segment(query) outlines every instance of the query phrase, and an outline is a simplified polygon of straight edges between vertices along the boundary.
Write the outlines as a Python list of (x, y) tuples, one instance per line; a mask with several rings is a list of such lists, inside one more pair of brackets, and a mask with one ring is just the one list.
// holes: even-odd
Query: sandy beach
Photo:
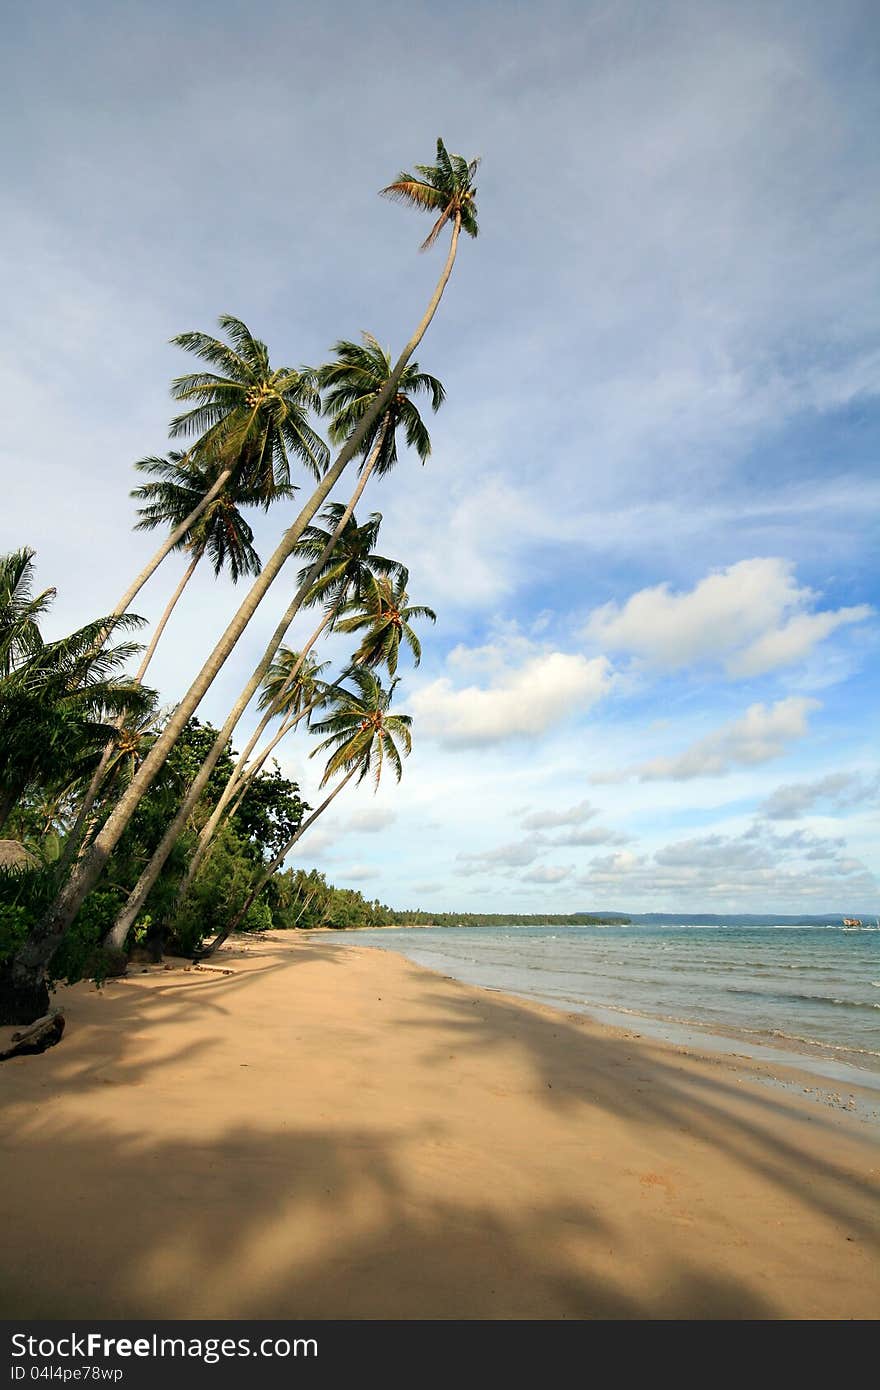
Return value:
[(592, 1318), (596, 1317), (863, 1318), (880, 1316), (880, 1146), (877, 1127), (804, 1093), (795, 1076), (785, 1088), (768, 1083), (769, 1070), (732, 1057), (700, 1056), (569, 1015), (458, 984), (393, 955), (320, 936), (279, 935), (232, 945), (213, 961), (233, 973), (155, 968), (97, 990), (88, 984), (58, 992), (68, 1029), (58, 1048), (0, 1065), (3, 1253), (0, 1306), (5, 1317)]

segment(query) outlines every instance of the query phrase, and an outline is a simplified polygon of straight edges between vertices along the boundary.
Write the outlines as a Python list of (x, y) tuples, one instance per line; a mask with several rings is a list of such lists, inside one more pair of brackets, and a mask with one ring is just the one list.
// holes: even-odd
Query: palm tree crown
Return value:
[[(381, 513), (373, 512), (367, 521), (360, 525), (352, 514), (303, 602), (306, 607), (322, 602), (335, 609), (347, 600), (359, 602), (374, 576), (392, 576), (406, 584), (408, 575), (404, 565), (373, 552), (382, 520)], [(297, 553), (307, 557), (308, 563), (298, 572), (297, 583), (303, 585), (313, 564), (324, 552), (346, 509), (342, 503), (330, 503), (322, 513), (328, 530), (313, 525), (306, 528), (297, 545)]]
[(8, 677), (15, 667), (32, 655), (42, 646), (43, 640), (39, 631), (38, 620), (48, 609), (57, 592), (51, 587), (37, 596), (33, 596), (33, 560), (35, 553), (31, 548), (24, 547), (0, 558), (0, 677)]
[(460, 155), (449, 155), (442, 140), (438, 138), (436, 164), (428, 166), (415, 165), (418, 176), (405, 171), (400, 173), (397, 179), (381, 191), (383, 195), (421, 209), (440, 213), (420, 249), (425, 251), (434, 243), (446, 222), (455, 219), (472, 238), (478, 235), (475, 200), (476, 188), (473, 181), (480, 162), (479, 157), (468, 162)]
[[(319, 369), (318, 380), (324, 394), (324, 410), (331, 418), (329, 437), (334, 444), (349, 438), (392, 374), (391, 356), (371, 334), (364, 332), (362, 345), (342, 339), (334, 346), (335, 360)], [(360, 451), (366, 459), (379, 441), (379, 451), (372, 468), (379, 476), (387, 472), (397, 463), (396, 433), (399, 426), (404, 427), (407, 445), (415, 449), (424, 464), (431, 451), (430, 437), (418, 410), (408, 396), (424, 393), (430, 393), (432, 410), (436, 413), (445, 398), (445, 391), (440, 381), (432, 375), (419, 371), (418, 362), (407, 365), (400, 378), (395, 395), (365, 435)]]
[(396, 672), (400, 645), (403, 640), (411, 650), (415, 666), (419, 665), (421, 654), (420, 643), (410, 624), (415, 619), (424, 618), (436, 623), (436, 613), (430, 607), (409, 605), (406, 589), (407, 577), (405, 573), (393, 583), (390, 577), (381, 576), (376, 579), (371, 576), (359, 610), (345, 616), (346, 611), (355, 607), (353, 603), (347, 606), (336, 626), (337, 630), (344, 633), (366, 631), (360, 646), (352, 658), (354, 665), (370, 667), (384, 664), (392, 677)]
[(290, 680), (291, 673), (300, 661), (300, 653), (282, 645), (263, 682), (258, 708), (264, 710), (272, 708), (275, 713), (283, 713), (288, 716), (301, 714), (318, 702), (325, 687), (320, 674), (329, 667), (329, 662), (320, 663), (310, 656), (304, 658), (294, 679)]
[[(266, 497), (261, 487), (248, 486), (243, 482), (229, 483), (210, 503), (176, 546), (198, 556), (207, 554), (217, 575), (226, 566), (234, 583), (243, 575), (257, 575), (260, 571), (260, 560), (253, 546), (253, 531), (238, 509), (240, 505), (268, 505), (274, 498), (290, 495), (292, 488), (282, 485), (276, 488), (271, 499)], [(165, 524), (173, 531), (196, 507), (213, 485), (213, 469), (179, 451), (170, 451), (167, 458), (149, 457), (135, 463), (137, 470), (155, 475), (154, 480), (132, 491), (132, 496), (146, 504), (138, 508), (137, 530), (148, 530)]]
[(312, 732), (318, 735), (327, 735), (310, 756), (329, 750), (330, 754), (320, 786), (324, 786), (336, 773), (358, 771), (357, 781), (361, 782), (370, 772), (377, 787), (387, 758), (399, 782), (402, 775), (401, 749), (405, 757), (411, 752), (410, 715), (388, 713), (397, 681), (385, 689), (371, 670), (359, 669), (350, 674), (357, 690), (337, 689), (333, 697), (334, 707), (332, 714), (312, 724)]
[(308, 411), (321, 409), (315, 374), (311, 369), (271, 368), (267, 346), (252, 335), (242, 320), (224, 314), (218, 321), (229, 343), (200, 332), (183, 333), (170, 340), (219, 370), (198, 372), (179, 377), (171, 384), (174, 399), (196, 404), (171, 422), (171, 436), (198, 435), (193, 452), (216, 466), (234, 468), (235, 474), (250, 486), (259, 487), (264, 497), (271, 498), (280, 488), (290, 487), (290, 460), (295, 457), (318, 479), (329, 464), (328, 448), (308, 423)]

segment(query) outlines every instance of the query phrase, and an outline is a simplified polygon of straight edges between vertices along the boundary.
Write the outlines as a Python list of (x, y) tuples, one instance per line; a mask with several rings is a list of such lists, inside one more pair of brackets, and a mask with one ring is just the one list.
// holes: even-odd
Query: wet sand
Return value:
[(97, 990), (87, 984), (57, 993), (69, 1024), (58, 1048), (0, 1064), (0, 1217), (3, 1234), (0, 1312), (5, 1317), (580, 1318), (600, 1317), (859, 1318), (880, 1316), (880, 1150), (877, 1127), (803, 1093), (798, 1078), (730, 1057), (695, 1054), (564, 1013), (456, 983), (385, 951), (278, 933), (227, 948), (212, 961), (233, 973), (155, 968)]

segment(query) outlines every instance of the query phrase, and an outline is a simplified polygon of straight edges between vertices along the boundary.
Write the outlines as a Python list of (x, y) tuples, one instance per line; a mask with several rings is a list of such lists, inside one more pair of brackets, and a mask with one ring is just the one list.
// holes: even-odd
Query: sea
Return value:
[(637, 922), (627, 926), (502, 925), (444, 928), (395, 928), (339, 933), (339, 939), (398, 952), (418, 964), (467, 983), (531, 999), (570, 1012), (580, 1012), (643, 1035), (798, 1066), (840, 1084), (851, 1083), (880, 1089), (880, 926), (846, 931), (838, 922), (804, 925), (768, 921), (746, 924), (715, 918), (704, 923)]

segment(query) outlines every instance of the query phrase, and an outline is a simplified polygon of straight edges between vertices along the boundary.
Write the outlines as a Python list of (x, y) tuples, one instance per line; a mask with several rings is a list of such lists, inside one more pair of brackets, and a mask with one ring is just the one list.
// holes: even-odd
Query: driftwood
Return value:
[(0, 1061), (22, 1055), (38, 1054), (55, 1045), (60, 1041), (65, 1027), (65, 1016), (57, 1009), (37, 1019), (27, 1027), (12, 1034), (11, 1047), (0, 1052)]
[(206, 972), (217, 973), (227, 976), (231, 975), (235, 973), (232, 969), (206, 965), (197, 960), (193, 962), (192, 969)]

